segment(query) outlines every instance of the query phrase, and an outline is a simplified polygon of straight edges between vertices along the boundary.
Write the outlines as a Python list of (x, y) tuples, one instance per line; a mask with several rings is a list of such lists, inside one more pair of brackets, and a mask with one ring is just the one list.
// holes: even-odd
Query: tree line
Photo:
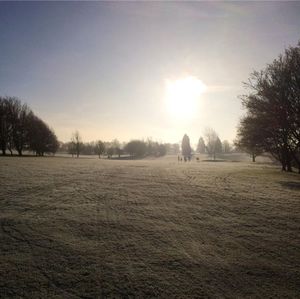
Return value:
[(137, 139), (122, 143), (115, 139), (110, 142), (107, 142), (100, 140), (89, 142), (83, 142), (80, 133), (76, 130), (72, 135), (70, 142), (62, 143), (61, 141), (58, 151), (65, 153), (71, 154), (73, 156), (78, 157), (81, 155), (96, 155), (100, 158), (105, 155), (109, 158), (116, 157), (120, 158), (124, 156), (128, 156), (132, 158), (139, 158), (148, 156), (159, 157), (163, 156), (167, 154), (177, 154), (180, 152), (180, 148), (178, 144), (164, 143), (159, 142), (148, 139), (146, 141)]
[[(214, 161), (218, 154), (225, 154), (234, 152), (236, 150), (226, 139), (222, 142), (215, 130), (211, 128), (206, 128), (204, 132), (204, 137), (201, 136), (199, 139), (196, 150), (196, 153), (205, 154), (209, 155)], [(194, 151), (193, 150), (190, 144), (190, 139), (186, 133), (183, 137), (181, 144), (181, 151), (184, 158), (189, 159)]]
[[(79, 132), (75, 131), (72, 135), (71, 140), (65, 143), (61, 142), (58, 151), (64, 153), (70, 154), (74, 157), (78, 157), (81, 155), (96, 155), (100, 158), (105, 155), (108, 158), (125, 156), (133, 158), (139, 158), (149, 156), (156, 157), (160, 157), (167, 154), (172, 155), (177, 155), (181, 154), (188, 159), (195, 153), (194, 149), (191, 146), (189, 137), (185, 134), (182, 140), (180, 148), (179, 143), (163, 143), (151, 140), (152, 139), (142, 140), (132, 140), (128, 142), (119, 142), (116, 138), (110, 142), (106, 142), (101, 140), (83, 143)], [(196, 152), (202, 154), (207, 154), (215, 160), (217, 155), (223, 153), (230, 153), (236, 150), (227, 140), (221, 141), (217, 133), (212, 128), (207, 128), (204, 134), (205, 137), (200, 137), (197, 147)]]
[(27, 104), (22, 104), (18, 98), (5, 96), (7, 97), (0, 97), (0, 144), (2, 155), (6, 155), (8, 150), (12, 156), (15, 151), (21, 156), (25, 150), (35, 152), (36, 155), (42, 156), (46, 153), (54, 153), (57, 151), (59, 144), (56, 136), (53, 130), (29, 108)]
[(247, 114), (241, 119), (238, 129), (236, 144), (242, 149), (250, 153), (255, 161), (255, 157), (263, 152), (269, 153), (277, 160), (281, 163), (282, 170), (291, 172), (293, 166), (297, 167), (300, 174), (300, 41), (296, 47), (289, 47), (276, 59), (262, 70), (253, 72), (245, 86), (247, 93), (241, 96), (242, 102)]
[[(300, 43), (295, 47), (289, 47), (276, 59), (260, 71), (254, 71), (245, 84), (246, 94), (240, 97), (246, 112), (245, 116), (241, 118), (238, 128), (237, 137), (234, 143), (235, 147), (251, 154), (254, 162), (257, 156), (263, 153), (268, 153), (281, 163), (283, 171), (292, 171), (292, 166), (297, 167), (300, 174)], [(131, 157), (162, 156), (167, 153), (174, 154), (180, 154), (179, 144), (170, 144), (155, 142), (151, 140), (133, 140), (127, 143), (121, 143), (116, 139), (111, 142), (97, 141), (83, 144), (79, 133), (75, 131), (69, 143), (59, 143), (53, 130), (28, 107), (15, 97), (0, 97), (0, 149), (5, 156), (8, 150), (11, 155), (16, 151), (21, 156), (24, 150), (32, 151), (41, 156), (47, 153), (55, 153), (58, 149), (78, 157), (81, 154), (94, 154), (100, 156), (105, 154), (109, 157), (116, 155), (120, 158), (124, 153)], [(222, 142), (216, 132), (212, 129), (207, 129), (204, 134), (199, 140), (197, 147), (197, 153), (208, 153), (214, 160), (219, 153), (228, 153), (233, 150), (232, 145), (226, 140)], [(190, 157), (193, 153), (188, 136), (184, 135), (181, 145), (181, 153), (186, 157)]]

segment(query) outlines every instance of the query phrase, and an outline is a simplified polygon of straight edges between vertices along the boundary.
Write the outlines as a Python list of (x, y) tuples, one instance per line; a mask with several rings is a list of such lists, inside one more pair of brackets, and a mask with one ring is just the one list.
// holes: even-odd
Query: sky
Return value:
[[(251, 72), (262, 69), (289, 46), (295, 46), (300, 39), (300, 2), (0, 2), (0, 95), (16, 96), (29, 105), (33, 111), (52, 127), (61, 141), (69, 141), (73, 132), (77, 129), (85, 142), (99, 139), (109, 141), (116, 138), (123, 141), (150, 137), (154, 140), (166, 142), (179, 142), (185, 133), (189, 135), (192, 144), (196, 144), (208, 126), (216, 130), (221, 139), (234, 140), (239, 118), (245, 113), (238, 96), (246, 93), (242, 83), (247, 81)], [(182, 82), (187, 78), (192, 78), (207, 87), (197, 97), (197, 102), (192, 115), (185, 114), (185, 104), (189, 105), (188, 98), (181, 99), (177, 111), (182, 107), (183, 117), (179, 118), (170, 113), (171, 107), (166, 105), (168, 84)]]

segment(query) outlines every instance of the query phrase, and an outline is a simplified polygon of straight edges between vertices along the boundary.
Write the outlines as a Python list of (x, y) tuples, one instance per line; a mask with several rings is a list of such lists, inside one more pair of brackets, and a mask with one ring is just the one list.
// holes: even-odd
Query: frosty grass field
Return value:
[(228, 162), (205, 162), (177, 163), (177, 157), (167, 157), (160, 159), (129, 161), (58, 157), (39, 158), (31, 157), (0, 157), (0, 256), (0, 298), (154, 298), (300, 298), (300, 178), (298, 174), (281, 173), (280, 168), (268, 163)]

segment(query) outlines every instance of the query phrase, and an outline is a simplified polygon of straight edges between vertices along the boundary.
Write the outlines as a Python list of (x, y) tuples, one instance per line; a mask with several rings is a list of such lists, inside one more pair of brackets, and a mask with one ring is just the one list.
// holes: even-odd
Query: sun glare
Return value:
[(206, 87), (202, 81), (195, 77), (191, 76), (175, 80), (166, 80), (166, 91), (165, 100), (166, 108), (169, 114), (176, 119), (187, 120), (195, 116), (198, 107), (199, 99), (200, 95), (205, 91)]

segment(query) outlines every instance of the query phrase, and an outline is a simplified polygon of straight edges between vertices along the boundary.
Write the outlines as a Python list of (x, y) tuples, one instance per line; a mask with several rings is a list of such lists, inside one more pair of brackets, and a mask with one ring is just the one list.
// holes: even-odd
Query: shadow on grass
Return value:
[(0, 157), (5, 158), (25, 158), (40, 157), (55, 157), (52, 155), (48, 155), (40, 156), (33, 154), (24, 154), (20, 155), (16, 154), (11, 155), (9, 154), (6, 155), (0, 154)]
[(290, 181), (282, 181), (284, 182), (279, 182), (283, 187), (295, 190), (300, 190), (300, 182)]
[(111, 157), (107, 159), (112, 160), (141, 160), (145, 158), (145, 157), (128, 156), (122, 156), (124, 157), (120, 156), (122, 157)]
[(208, 159), (204, 160), (199, 160), (202, 162), (239, 162), (237, 161), (233, 161), (221, 159), (216, 159), (214, 160)]

